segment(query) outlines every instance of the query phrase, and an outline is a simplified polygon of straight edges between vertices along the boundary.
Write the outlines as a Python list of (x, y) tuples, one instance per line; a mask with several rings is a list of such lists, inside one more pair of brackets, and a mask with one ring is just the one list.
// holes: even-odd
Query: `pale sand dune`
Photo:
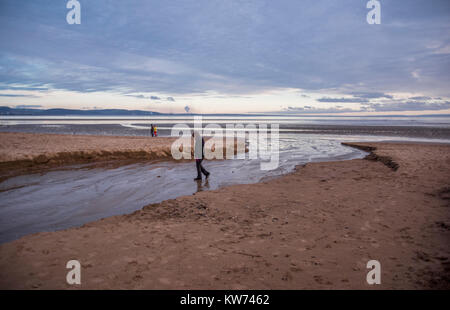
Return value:
[[(376, 147), (375, 157), (388, 157), (399, 165), (396, 171), (381, 162), (361, 159), (346, 161), (309, 164), (288, 175), (258, 184), (232, 186), (218, 190), (204, 192), (148, 206), (132, 214), (108, 218), (75, 229), (31, 235), (0, 246), (0, 289), (26, 289), (71, 288), (66, 282), (66, 261), (77, 258), (82, 264), (82, 289), (138, 288), (153, 289), (362, 289), (396, 289), (449, 288), (450, 224), (450, 145), (380, 143), (360, 143), (359, 146)], [(382, 285), (374, 287), (366, 284), (366, 263), (372, 259), (380, 260), (382, 270)]]

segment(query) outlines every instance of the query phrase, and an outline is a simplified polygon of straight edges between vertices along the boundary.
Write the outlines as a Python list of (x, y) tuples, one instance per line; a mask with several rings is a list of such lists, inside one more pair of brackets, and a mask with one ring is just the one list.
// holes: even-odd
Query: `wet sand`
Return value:
[[(133, 214), (111, 217), (76, 228), (55, 232), (34, 234), (0, 246), (0, 289), (58, 289), (75, 288), (66, 283), (66, 262), (75, 258), (82, 264), (82, 289), (344, 289), (409, 289), (450, 288), (450, 202), (450, 146), (441, 144), (383, 143), (351, 143), (357, 147), (372, 150), (370, 158), (336, 162), (312, 163), (299, 167), (291, 174), (256, 184), (232, 186), (213, 191), (206, 191), (147, 206)], [(366, 284), (366, 264), (371, 258), (381, 262), (381, 285), (374, 287)]]
[(127, 214), (139, 210), (145, 205), (192, 194), (204, 190), (214, 190), (228, 185), (257, 183), (264, 178), (279, 176), (293, 171), (297, 165), (315, 161), (346, 160), (364, 157), (368, 153), (344, 146), (337, 141), (321, 140), (307, 140), (297, 137), (279, 137), (279, 168), (270, 171), (260, 170), (262, 159), (218, 160), (208, 160), (204, 162), (205, 168), (215, 176), (201, 182), (192, 182), (196, 175), (196, 166), (192, 159), (181, 162), (170, 160), (146, 161), (124, 165), (122, 161), (115, 161), (111, 163), (80, 165), (75, 169), (70, 166), (41, 173), (29, 174), (8, 179), (0, 183), (0, 243), (9, 242), (32, 233), (65, 229), (78, 226), (110, 216)]
[[(424, 138), (429, 139), (450, 139), (450, 127), (448, 127), (448, 121), (442, 123), (430, 124), (426, 126), (415, 126), (412, 124), (392, 126), (379, 124), (370, 120), (370, 119), (364, 119), (363, 124), (359, 125), (344, 122), (341, 124), (310, 124), (280, 123), (280, 132), (287, 133), (293, 133), (329, 135), (363, 135), (374, 136), (397, 137)], [(150, 123), (134, 122), (131, 120), (126, 120), (127, 126), (123, 126), (119, 124), (78, 124), (74, 123), (70, 124), (28, 124), (0, 125), (0, 132), (19, 132), (40, 133), (71, 134), (84, 135), (88, 134), (118, 136), (149, 136)], [(162, 136), (170, 136), (173, 123), (164, 123), (163, 121), (157, 124), (158, 128), (158, 133)], [(212, 121), (225, 128), (226, 124), (217, 119)], [(193, 124), (187, 121), (188, 125), (192, 128)], [(46, 122), (58, 122), (50, 119)], [(255, 124), (261, 120), (254, 119)], [(78, 120), (70, 120), (75, 123)]]

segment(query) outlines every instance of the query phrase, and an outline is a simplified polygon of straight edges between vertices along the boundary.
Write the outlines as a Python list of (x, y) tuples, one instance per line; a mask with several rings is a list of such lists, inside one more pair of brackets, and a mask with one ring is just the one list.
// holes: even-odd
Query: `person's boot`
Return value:
[(206, 173), (205, 177), (208, 178), (210, 174), (211, 173), (207, 172)]
[(202, 180), (201, 175), (200, 177), (198, 176), (193, 180), (195, 181)]

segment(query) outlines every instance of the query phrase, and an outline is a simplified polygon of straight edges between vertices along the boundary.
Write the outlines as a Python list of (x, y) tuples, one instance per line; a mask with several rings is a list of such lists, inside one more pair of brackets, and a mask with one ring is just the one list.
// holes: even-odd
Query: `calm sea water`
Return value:
[[(450, 116), (408, 117), (403, 116), (389, 117), (360, 117), (348, 116), (344, 117), (294, 116), (245, 116), (203, 116), (203, 125), (214, 123), (221, 125), (224, 129), (227, 124), (241, 124), (245, 125), (252, 124), (279, 124), (280, 133), (324, 134), (384, 136), (435, 139), (450, 139)], [(146, 136), (150, 135), (149, 129), (151, 124), (157, 125), (160, 136), (169, 136), (172, 128), (175, 124), (184, 124), (192, 127), (194, 116), (162, 116), (140, 117), (101, 117), (69, 116), (65, 117), (11, 116), (0, 116), (0, 131), (34, 132), (45, 133), (80, 134), (119, 135), (129, 135)]]

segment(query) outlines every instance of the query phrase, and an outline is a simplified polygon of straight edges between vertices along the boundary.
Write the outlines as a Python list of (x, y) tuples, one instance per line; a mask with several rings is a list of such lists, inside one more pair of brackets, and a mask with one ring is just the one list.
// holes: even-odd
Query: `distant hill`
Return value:
[[(312, 114), (290, 114), (273, 112), (257, 113), (242, 113), (238, 114), (228, 113), (211, 113), (207, 114), (187, 113), (162, 113), (150, 111), (118, 109), (102, 109), (88, 110), (66, 109), (48, 109), (26, 108), (12, 108), (4, 106), (0, 106), (0, 115), (3, 116), (7, 115), (14, 116), (153, 116), (157, 115), (178, 116), (212, 116), (237, 117), (241, 116), (245, 117), (268, 116), (293, 117), (309, 117), (313, 118), (318, 116), (323, 117), (350, 117), (345, 115)], [(396, 117), (408, 117), (408, 115), (397, 114), (399, 115), (378, 115), (354, 116), (357, 117), (366, 117), (364, 118), (381, 117), (389, 118)], [(450, 114), (425, 114), (423, 115), (413, 115), (410, 117), (450, 117)]]
[(97, 109), (93, 110), (87, 110), (65, 109), (41, 109), (11, 108), (3, 106), (4, 107), (0, 107), (0, 115), (23, 116), (140, 116), (161, 115), (161, 113), (149, 111), (136, 110), (114, 109), (105, 109), (101, 110)]

